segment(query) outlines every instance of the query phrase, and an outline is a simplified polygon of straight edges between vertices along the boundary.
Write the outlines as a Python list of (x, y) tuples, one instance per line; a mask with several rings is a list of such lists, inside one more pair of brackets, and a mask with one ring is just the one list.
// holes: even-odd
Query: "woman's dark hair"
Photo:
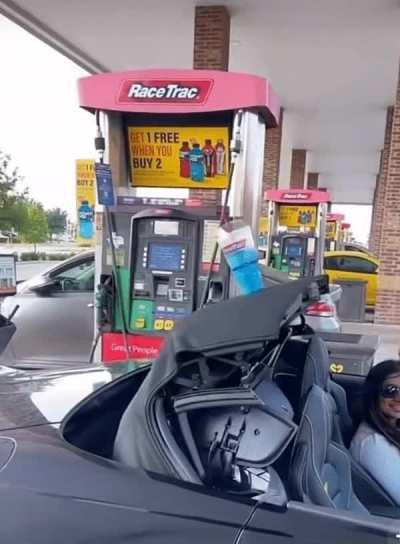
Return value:
[(364, 416), (367, 423), (375, 430), (386, 437), (390, 441), (400, 448), (400, 428), (392, 427), (379, 409), (379, 398), (383, 383), (391, 376), (400, 376), (400, 360), (386, 360), (371, 368), (365, 381), (364, 400)]

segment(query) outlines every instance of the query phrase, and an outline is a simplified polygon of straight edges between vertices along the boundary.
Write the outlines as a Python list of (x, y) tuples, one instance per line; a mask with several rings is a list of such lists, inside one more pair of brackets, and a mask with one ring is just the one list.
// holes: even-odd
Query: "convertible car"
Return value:
[[(347, 448), (357, 420), (362, 378), (340, 376), (342, 384), (330, 378), (328, 355), (323, 341), (300, 319), (305, 306), (315, 297), (315, 284), (308, 278), (207, 307), (188, 318), (170, 336), (166, 347), (155, 364), (112, 379), (109, 371), (102, 368), (46, 374), (28, 374), (3, 368), (0, 374), (0, 543), (59, 544), (70, 543), (186, 543), (251, 544), (279, 543), (372, 544), (398, 542), (400, 535), (399, 506), (363, 469), (352, 462)], [(5, 318), (2, 329), (5, 342), (12, 333), (12, 326)]]

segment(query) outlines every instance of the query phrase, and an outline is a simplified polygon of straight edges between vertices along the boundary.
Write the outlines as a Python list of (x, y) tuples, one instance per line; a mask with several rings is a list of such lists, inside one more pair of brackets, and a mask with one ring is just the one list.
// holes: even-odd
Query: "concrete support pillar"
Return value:
[(315, 172), (309, 172), (307, 176), (307, 189), (316, 190), (318, 189), (319, 175), (319, 173)]
[(304, 189), (305, 182), (306, 170), (307, 151), (304, 149), (293, 149), (292, 152), (291, 169), (290, 184), (290, 188), (297, 189)]
[[(278, 188), (279, 180), (282, 137), (283, 115), (283, 110), (281, 107), (280, 114), (279, 125), (274, 128), (267, 129), (266, 134), (264, 152), (264, 168), (263, 191), (263, 196), (267, 190)], [(267, 213), (267, 202), (263, 197), (262, 207), (262, 214)]]
[[(194, 35), (193, 68), (197, 69), (209, 69), (227, 71), (229, 66), (230, 30), (230, 15), (228, 9), (224, 6), (208, 6), (195, 6)], [(212, 204), (219, 204), (221, 201), (221, 192), (217, 190), (213, 190), (189, 189), (189, 198), (199, 198)]]
[(396, 99), (393, 111), (392, 125), (386, 178), (384, 182), (383, 213), (379, 250), (380, 264), (378, 280), (378, 295), (374, 318), (377, 323), (400, 324), (400, 77), (399, 79), (396, 94)]
[(387, 178), (388, 172), (390, 150), (392, 134), (394, 107), (392, 106), (387, 108), (385, 132), (384, 145), (381, 155), (380, 166), (375, 189), (373, 207), (373, 213), (371, 225), (370, 244), (370, 249), (378, 256), (379, 256), (381, 248), (383, 217)]

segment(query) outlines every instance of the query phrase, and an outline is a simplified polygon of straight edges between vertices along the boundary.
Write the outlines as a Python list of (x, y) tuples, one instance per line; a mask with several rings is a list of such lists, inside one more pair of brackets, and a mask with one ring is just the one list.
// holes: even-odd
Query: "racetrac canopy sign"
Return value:
[(93, 111), (117, 111), (127, 113), (148, 113), (152, 114), (163, 113), (170, 114), (203, 113), (219, 111), (235, 111), (241, 109), (251, 109), (261, 114), (265, 120), (267, 128), (276, 126), (279, 120), (280, 108), (279, 100), (267, 80), (258, 76), (240, 73), (204, 70), (179, 70), (151, 69), (99, 74), (81, 78), (78, 82), (80, 106)]
[(212, 80), (201, 80), (179, 81), (174, 82), (162, 80), (155, 80), (141, 81), (128, 79), (123, 82), (118, 99), (120, 103), (144, 102), (151, 103), (162, 103), (166, 102), (185, 103), (204, 103), (208, 96), (213, 83)]

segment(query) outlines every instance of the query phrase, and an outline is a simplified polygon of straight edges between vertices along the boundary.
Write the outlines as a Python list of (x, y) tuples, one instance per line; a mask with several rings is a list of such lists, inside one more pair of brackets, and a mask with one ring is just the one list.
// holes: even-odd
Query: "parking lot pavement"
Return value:
[(380, 338), (380, 343), (375, 355), (375, 364), (386, 359), (400, 359), (400, 326), (379, 325), (372, 323), (348, 323), (342, 323), (343, 329), (342, 327), (343, 332), (353, 334), (378, 335)]

